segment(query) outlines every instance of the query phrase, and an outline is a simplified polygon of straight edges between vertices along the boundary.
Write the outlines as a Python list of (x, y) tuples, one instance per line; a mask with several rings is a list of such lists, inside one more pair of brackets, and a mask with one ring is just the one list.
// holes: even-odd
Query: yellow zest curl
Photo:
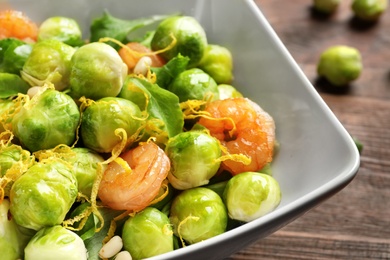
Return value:
[(103, 240), (103, 245), (107, 243), (114, 235), (117, 227), (116, 222), (119, 221), (128, 216), (131, 214), (136, 214), (131, 211), (125, 211), (116, 217), (111, 220), (109, 229), (107, 233), (107, 235)]
[[(19, 161), (15, 162), (11, 166), (0, 179), (0, 205), (5, 197), (9, 195), (10, 190), (14, 182), (21, 176), (35, 163), (35, 159), (33, 155), (31, 155), (29, 151), (25, 150), (21, 147), (16, 145), (11, 145), (20, 151), (20, 157)], [(12, 147), (7, 144), (1, 143), (1, 149), (6, 149)]]
[(181, 229), (182, 225), (186, 223), (187, 221), (192, 220), (197, 221), (201, 218), (194, 216), (189, 216), (184, 219), (184, 220), (180, 222), (177, 228), (177, 232), (182, 243), (183, 248), (184, 247), (186, 246), (185, 243), (181, 234)]
[(116, 44), (125, 49), (132, 55), (132, 56), (141, 58), (139, 57), (154, 55), (158, 54), (163, 53), (171, 49), (176, 45), (177, 41), (176, 37), (175, 37), (172, 32), (169, 36), (173, 39), (172, 40), (168, 46), (160, 50), (159, 50), (152, 52), (144, 53), (132, 50), (131, 48), (119, 41), (113, 38), (109, 37), (104, 37), (99, 39), (99, 42), (112, 42)]

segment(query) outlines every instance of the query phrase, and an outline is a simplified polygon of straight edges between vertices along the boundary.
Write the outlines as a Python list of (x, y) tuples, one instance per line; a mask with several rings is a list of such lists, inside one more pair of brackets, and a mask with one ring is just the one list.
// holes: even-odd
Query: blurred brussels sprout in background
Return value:
[(189, 131), (187, 132), (183, 132), (169, 139), (167, 144), (165, 150), (171, 162), (171, 169), (169, 173), (168, 178), (173, 187), (180, 190), (196, 187), (208, 184), (210, 178), (212, 178), (217, 172), (221, 162), (219, 159), (222, 154), (221, 148), (218, 140), (204, 132), (198, 131)]
[(332, 84), (336, 86), (342, 86), (346, 85), (360, 76), (363, 66), (361, 56), (359, 51), (355, 48), (349, 46), (339, 45), (329, 47), (329, 48), (322, 52), (317, 67), (317, 71), (319, 75), (324, 77)]
[(79, 124), (80, 118), (79, 108), (73, 99), (64, 93), (53, 89), (48, 89), (38, 95), (35, 95), (32, 99), (23, 106), (20, 111), (15, 114), (12, 120), (12, 130), (14, 134), (20, 141), (23, 147), (33, 152), (44, 149), (50, 149), (60, 144), (71, 145), (75, 140), (76, 134), (76, 130)]
[(378, 20), (383, 13), (384, 13), (387, 8), (388, 4), (388, 0), (354, 0), (351, 7), (353, 12), (354, 12), (355, 16), (363, 20), (370, 21), (374, 21)]
[(123, 83), (127, 75), (127, 67), (115, 49), (107, 44), (99, 42), (94, 42), (82, 46), (73, 54), (71, 61), (70, 84), (70, 95), (77, 99), (83, 96), (95, 100), (105, 97), (115, 97), (120, 93)]
[(320, 12), (328, 14), (332, 13), (337, 9), (340, 4), (340, 0), (315, 0), (313, 1), (314, 9)]
[(228, 217), (226, 208), (220, 196), (215, 192), (209, 189), (201, 187), (184, 190), (183, 192), (176, 196), (172, 203), (171, 210), (169, 218), (173, 226), (175, 235), (184, 239), (187, 243), (192, 244), (202, 241), (220, 234), (224, 233), (226, 229)]
[(60, 41), (53, 39), (42, 41), (34, 44), (31, 53), (24, 64), (21, 74), (22, 78), (32, 86), (42, 86), (48, 82), (52, 83), (56, 89), (61, 91), (67, 88), (69, 83), (70, 64), (71, 58), (76, 49)]
[(0, 72), (5, 72), (20, 75), (20, 71), (21, 71), (26, 61), (32, 50), (32, 45), (20, 40), (13, 38), (8, 38), (0, 40)]
[(219, 97), (222, 101), (223, 99), (234, 98), (243, 97), (243, 96), (236, 88), (231, 85), (225, 84), (221, 84), (219, 85), (218, 86)]
[(176, 94), (179, 98), (180, 102), (184, 102), (188, 100), (215, 100), (219, 99), (219, 93), (218, 89), (217, 84), (213, 78), (202, 70), (198, 68), (194, 68), (183, 71), (179, 74), (171, 83), (168, 87), (168, 90)]
[(77, 22), (73, 18), (58, 16), (54, 16), (56, 17), (51, 17), (42, 22), (39, 28), (38, 33), (38, 41), (41, 41), (49, 39), (55, 39), (59, 41), (63, 42), (71, 46), (79, 46), (83, 44), (82, 37), (82, 33), (80, 28)]
[(23, 259), (24, 249), (28, 242), (31, 237), (27, 234), (23, 233), (19, 228), (15, 222), (12, 217), (9, 217), (9, 207), (10, 205), (9, 200), (5, 199), (0, 204), (0, 245), (1, 259), (8, 260)]
[(69, 165), (59, 160), (53, 161), (39, 162), (32, 166), (20, 177), (15, 181), (11, 189), (10, 198), (11, 205), (10, 210), (15, 221), (19, 225), (23, 227), (35, 230), (54, 225), (61, 224), (76, 198), (78, 193), (77, 186), (77, 180), (74, 173)]
[(87, 251), (85, 247), (82, 239), (75, 233), (59, 225), (55, 225), (55, 226), (43, 228), (37, 232), (27, 245), (25, 249), (25, 260), (31, 260), (35, 259), (46, 260), (52, 259), (63, 260), (87, 260)]
[(174, 250), (172, 229), (168, 217), (157, 209), (152, 207), (148, 207), (132, 216), (127, 219), (123, 227), (122, 234), (124, 249), (129, 252), (134, 260), (146, 258), (169, 252)]
[(153, 51), (161, 50), (168, 47), (173, 41), (172, 35), (177, 40), (176, 44), (170, 49), (160, 54), (164, 59), (168, 61), (180, 54), (189, 58), (190, 60), (188, 64), (189, 67), (196, 67), (202, 59), (207, 47), (207, 39), (206, 34), (203, 28), (195, 18), (188, 16), (173, 16), (162, 21), (157, 28), (155, 33), (151, 42), (151, 47)]
[[(77, 179), (78, 187), (78, 191), (87, 196), (90, 197), (93, 185), (97, 175), (98, 171), (98, 164), (104, 161), (103, 157), (95, 152), (87, 148), (81, 147), (77, 147), (72, 149), (76, 156), (70, 158), (69, 160), (73, 167), (74, 172)], [(102, 166), (103, 168), (101, 169), (103, 172), (106, 165)]]
[(233, 60), (231, 52), (225, 47), (218, 45), (213, 44), (209, 44), (207, 47), (204, 55), (198, 66), (201, 69), (207, 73), (215, 80), (217, 84), (229, 84), (233, 79)]
[(255, 172), (246, 172), (233, 176), (228, 182), (225, 188), (223, 195), (224, 202), (227, 207), (230, 218), (241, 221), (248, 222), (258, 218), (274, 210), (279, 204), (281, 200), (281, 191), (278, 182), (272, 177), (266, 174)]
[(87, 107), (83, 114), (81, 125), (81, 135), (84, 145), (88, 148), (99, 153), (109, 153), (117, 144), (121, 142), (121, 137), (116, 135), (115, 130), (121, 128), (126, 131), (128, 140), (135, 139), (141, 125), (141, 112), (138, 106), (132, 102), (123, 98), (111, 97), (107, 97), (98, 100)]

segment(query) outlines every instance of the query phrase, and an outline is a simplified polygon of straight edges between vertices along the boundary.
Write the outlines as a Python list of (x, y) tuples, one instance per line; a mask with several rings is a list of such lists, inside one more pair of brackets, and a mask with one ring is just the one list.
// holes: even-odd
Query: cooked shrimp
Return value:
[(103, 204), (113, 209), (119, 210), (136, 211), (142, 210), (151, 204), (159, 192), (163, 181), (167, 176), (170, 169), (170, 161), (164, 151), (153, 142), (147, 142), (140, 145), (133, 149), (123, 153), (120, 157), (119, 161), (117, 160), (110, 163), (104, 173), (99, 189), (98, 195)]
[(131, 73), (137, 64), (140, 59), (144, 56), (150, 57), (151, 61), (151, 66), (154, 67), (160, 67), (164, 65), (165, 63), (164, 59), (162, 58), (157, 54), (152, 53), (152, 51), (148, 48), (140, 43), (136, 42), (130, 42), (126, 44), (126, 46), (121, 48), (118, 52), (122, 59), (124, 63), (128, 66), (129, 72), (130, 73)]
[(11, 10), (0, 11), (0, 39), (11, 38), (11, 37), (26, 41), (36, 41), (38, 33), (38, 26), (33, 22), (23, 13), (19, 11)]
[(209, 103), (205, 109), (213, 118), (203, 117), (199, 120), (199, 123), (209, 129), (211, 135), (219, 139), (222, 145), (226, 147), (229, 154), (243, 154), (247, 156), (251, 159), (248, 165), (236, 160), (224, 160), (221, 167), (234, 175), (247, 171), (258, 171), (268, 163), (272, 161), (275, 138), (275, 126), (273, 118), (258, 105), (246, 98), (229, 98), (231, 99), (220, 100)]

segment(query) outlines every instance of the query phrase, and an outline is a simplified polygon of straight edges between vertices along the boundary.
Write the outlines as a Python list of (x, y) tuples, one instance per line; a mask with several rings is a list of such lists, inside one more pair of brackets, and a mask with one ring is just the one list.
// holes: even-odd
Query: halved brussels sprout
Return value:
[(75, 140), (76, 134), (76, 130), (79, 124), (80, 118), (79, 108), (73, 99), (65, 93), (52, 89), (48, 89), (43, 92), (34, 96), (31, 100), (24, 105), (18, 113), (16, 113), (12, 120), (12, 130), (14, 134), (20, 141), (24, 147), (32, 152), (44, 149), (50, 149), (60, 144), (71, 145)]
[(88, 148), (100, 153), (109, 153), (117, 144), (121, 142), (121, 136), (116, 135), (115, 130), (120, 128), (125, 130), (129, 141), (134, 140), (139, 136), (136, 136), (141, 126), (141, 112), (138, 106), (132, 102), (123, 98), (111, 97), (107, 97), (98, 100), (87, 107), (83, 114), (81, 125), (81, 135), (84, 145)]
[(34, 44), (31, 53), (24, 64), (21, 74), (22, 78), (32, 86), (42, 86), (48, 82), (52, 83), (56, 89), (61, 91), (67, 88), (69, 83), (70, 65), (71, 58), (75, 51), (74, 48), (60, 41), (54, 39), (50, 39)]
[(61, 224), (76, 198), (78, 193), (77, 186), (77, 180), (74, 173), (69, 165), (59, 160), (50, 160), (52, 161), (39, 162), (31, 167), (20, 177), (15, 181), (11, 189), (10, 196), (11, 205), (10, 210), (15, 221), (19, 225), (23, 227), (35, 230), (50, 226)]
[(95, 100), (105, 97), (116, 97), (120, 92), (128, 71), (127, 66), (122, 60), (118, 53), (114, 48), (107, 44), (99, 42), (94, 42), (82, 46), (73, 54), (71, 61), (70, 84), (70, 95), (77, 99), (83, 96)]
[(125, 222), (122, 232), (122, 236), (124, 247), (131, 255), (133, 259), (142, 259), (166, 253), (174, 250), (172, 226), (171, 226), (168, 217), (157, 209), (152, 207), (148, 207), (132, 216)]
[(168, 178), (173, 187), (180, 190), (183, 190), (208, 184), (209, 181), (217, 172), (221, 163), (218, 159), (221, 157), (222, 153), (218, 140), (204, 132), (198, 131), (187, 131), (170, 138), (166, 146), (165, 150), (171, 162), (171, 169), (169, 173)]
[(230, 84), (233, 79), (233, 60), (231, 52), (226, 47), (214, 44), (209, 44), (207, 47), (204, 55), (198, 66), (201, 69), (207, 73), (215, 80), (217, 84)]
[(176, 44), (170, 49), (160, 54), (166, 61), (170, 60), (180, 54), (189, 58), (190, 60), (188, 64), (189, 67), (196, 67), (203, 57), (207, 46), (207, 39), (206, 34), (203, 28), (195, 18), (188, 16), (173, 16), (162, 21), (157, 28), (151, 43), (151, 46), (154, 51), (160, 50), (166, 48), (171, 44), (173, 40), (172, 36), (177, 40)]
[(174, 228), (175, 235), (185, 240), (187, 243), (192, 244), (202, 241), (220, 234), (224, 233), (226, 229), (228, 217), (226, 208), (220, 196), (215, 192), (209, 189), (200, 187), (189, 189), (184, 191), (177, 196), (172, 203), (171, 210), (169, 218)]
[(225, 188), (223, 195), (224, 202), (227, 207), (229, 216), (233, 219), (248, 222), (258, 218), (274, 210), (279, 204), (281, 200), (281, 191), (278, 182), (271, 176), (267, 174), (255, 172), (246, 172), (233, 176), (228, 182)]
[(53, 259), (62, 260), (87, 260), (87, 251), (85, 247), (82, 239), (75, 233), (59, 225), (55, 225), (55, 226), (43, 228), (37, 232), (27, 245), (25, 249), (25, 260), (33, 260), (37, 259), (44, 260), (49, 260)]
[(42, 22), (39, 28), (38, 35), (38, 41), (41, 41), (49, 39), (55, 39), (65, 43), (71, 46), (78, 46), (83, 43), (82, 38), (82, 33), (77, 21), (69, 17), (55, 16), (56, 17), (51, 17)]
[(219, 93), (218, 89), (217, 84), (213, 78), (202, 70), (198, 68), (194, 68), (182, 72), (174, 79), (168, 87), (168, 90), (176, 94), (179, 98), (180, 102), (184, 102), (188, 100), (215, 100), (219, 99)]

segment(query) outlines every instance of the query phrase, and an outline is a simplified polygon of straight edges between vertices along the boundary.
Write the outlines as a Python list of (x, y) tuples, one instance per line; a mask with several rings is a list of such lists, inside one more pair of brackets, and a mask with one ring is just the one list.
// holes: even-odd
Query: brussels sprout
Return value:
[(23, 257), (23, 251), (27, 243), (31, 236), (22, 232), (21, 231), (13, 219), (9, 217), (9, 207), (10, 205), (9, 200), (5, 199), (0, 204), (0, 245), (1, 259), (5, 260), (9, 260), (22, 259)]
[(174, 188), (181, 190), (192, 188), (208, 184), (210, 178), (212, 178), (217, 172), (221, 162), (219, 159), (222, 154), (218, 140), (204, 132), (196, 131), (187, 131), (170, 138), (166, 146), (165, 150), (171, 162), (171, 169), (168, 175), (168, 179)]
[(28, 244), (25, 249), (25, 260), (36, 260), (34, 259), (45, 260), (53, 259), (62, 260), (82, 260), (87, 259), (87, 251), (85, 247), (82, 239), (75, 233), (59, 225), (55, 225), (55, 226), (43, 228), (37, 232)]
[(12, 127), (14, 135), (18, 138), (24, 147), (33, 152), (44, 149), (50, 149), (60, 144), (71, 145), (75, 140), (76, 132), (80, 119), (80, 114), (78, 106), (73, 99), (63, 92), (51, 89), (47, 89), (39, 95), (35, 95), (31, 100), (24, 105), (18, 113), (16, 113), (12, 120)]
[(122, 235), (124, 248), (130, 253), (133, 259), (142, 259), (166, 253), (174, 250), (173, 241), (173, 232), (168, 217), (157, 209), (152, 207), (148, 207), (128, 219), (123, 226)]
[(221, 100), (230, 98), (234, 98), (243, 97), (243, 96), (236, 88), (231, 85), (225, 84), (220, 84), (219, 86), (218, 84), (219, 97)]
[(42, 86), (47, 82), (51, 82), (57, 90), (63, 90), (68, 87), (69, 82), (70, 64), (71, 58), (75, 51), (74, 48), (64, 43), (54, 39), (37, 42), (33, 47), (31, 53), (25, 63), (21, 72), (21, 77), (32, 86)]
[(329, 14), (333, 12), (337, 9), (340, 4), (340, 0), (314, 0), (313, 2), (315, 10), (319, 11), (323, 13)]
[(324, 77), (331, 83), (336, 86), (343, 86), (356, 79), (360, 76), (363, 67), (360, 52), (356, 49), (352, 47), (340, 45), (336, 45), (331, 47), (327, 49), (321, 54), (319, 62), (317, 67), (317, 71), (319, 75)]
[(374, 21), (378, 20), (383, 13), (384, 13), (387, 8), (388, 4), (388, 0), (354, 0), (351, 7), (353, 12), (356, 16), (357, 17), (363, 20), (370, 21)]
[(55, 39), (59, 41), (63, 42), (71, 46), (79, 46), (83, 43), (82, 38), (82, 33), (80, 28), (77, 22), (73, 18), (58, 16), (54, 16), (56, 17), (51, 17), (42, 22), (39, 28), (38, 35), (38, 41), (41, 41), (51, 39)]
[(11, 189), (10, 196), (11, 205), (10, 210), (17, 224), (23, 227), (35, 230), (38, 230), (44, 227), (61, 224), (75, 200), (77, 196), (77, 180), (69, 165), (59, 160), (53, 161), (39, 162), (32, 166), (20, 177), (15, 181)]
[(19, 75), (19, 74), (32, 50), (32, 45), (18, 39), (12, 38), (7, 38), (0, 41), (0, 72), (5, 72)]
[[(21, 176), (35, 161), (35, 157), (31, 156), (30, 152), (15, 144), (10, 144), (6, 145), (2, 144), (0, 147), (0, 194), (2, 191), (4, 197), (9, 197), (10, 190), (15, 180)], [(0, 204), (2, 200), (0, 195)]]
[(168, 90), (176, 94), (179, 98), (180, 102), (184, 102), (188, 100), (215, 100), (219, 99), (219, 93), (218, 89), (217, 84), (213, 78), (202, 70), (198, 68), (194, 68), (184, 71), (177, 76), (168, 87)]
[(229, 84), (233, 79), (233, 64), (232, 55), (230, 51), (225, 47), (218, 45), (213, 44), (209, 44), (206, 49), (205, 53), (198, 67), (207, 73), (215, 80), (217, 84)]
[(266, 174), (255, 172), (246, 172), (233, 176), (228, 182), (223, 194), (223, 199), (227, 207), (230, 218), (246, 222), (249, 222), (270, 212), (278, 206), (281, 200), (281, 191), (278, 182), (272, 177)]
[(173, 42), (172, 35), (177, 39), (176, 44), (170, 49), (160, 54), (167, 61), (177, 56), (179, 53), (184, 56), (187, 56), (190, 60), (188, 64), (189, 67), (196, 67), (202, 59), (207, 47), (207, 39), (205, 31), (195, 18), (188, 16), (173, 16), (162, 21), (157, 28), (151, 43), (152, 50), (157, 51), (168, 47)]
[(94, 42), (82, 46), (73, 54), (71, 61), (70, 84), (70, 95), (77, 99), (83, 96), (95, 100), (105, 97), (116, 97), (120, 92), (128, 70), (127, 65), (122, 60), (117, 51), (112, 47), (107, 44), (99, 42)]
[[(103, 162), (104, 158), (100, 155), (93, 151), (87, 148), (82, 147), (78, 147), (72, 149), (76, 156), (70, 158), (70, 162), (72, 163), (74, 172), (77, 179), (78, 187), (78, 191), (85, 195), (89, 197), (91, 195), (92, 187), (96, 178), (98, 171), (98, 163)], [(103, 168), (100, 170), (104, 171), (106, 165), (102, 166)]]
[(84, 110), (81, 126), (81, 135), (84, 145), (88, 148), (100, 153), (106, 153), (111, 152), (115, 145), (121, 142), (121, 136), (116, 135), (115, 130), (121, 128), (126, 131), (128, 140), (133, 140), (138, 136), (133, 136), (137, 134), (141, 125), (141, 112), (138, 106), (132, 102), (123, 98), (111, 97), (107, 97), (98, 100)]
[(177, 195), (172, 203), (170, 216), (170, 220), (174, 228), (175, 235), (182, 238), (190, 244), (193, 244), (220, 234), (226, 231), (228, 217), (226, 208), (220, 196), (215, 192), (209, 189), (201, 187), (189, 189)]

